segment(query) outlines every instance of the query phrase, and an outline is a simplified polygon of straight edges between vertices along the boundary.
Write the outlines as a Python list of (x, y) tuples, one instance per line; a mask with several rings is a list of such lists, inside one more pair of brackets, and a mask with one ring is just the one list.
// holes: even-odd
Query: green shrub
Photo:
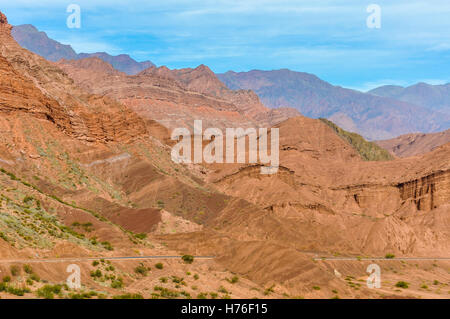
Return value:
[(4, 276), (2, 280), (4, 284), (5, 283), (11, 282), (11, 277), (7, 275), (8, 276)]
[(159, 286), (155, 286), (154, 289), (155, 291), (159, 291), (160, 293), (159, 295), (164, 298), (175, 298), (180, 296), (180, 293), (177, 291), (166, 288)]
[(319, 290), (322, 289), (318, 286), (313, 286), (312, 288), (315, 290)]
[(40, 280), (40, 278), (37, 274), (33, 273), (32, 275), (31, 273), (30, 279), (36, 281), (34, 282), (39, 282)]
[(207, 293), (200, 293), (197, 295), (197, 299), (207, 299)]
[(105, 242), (101, 242), (101, 245), (107, 250), (112, 251), (113, 249), (112, 245), (107, 241), (103, 241)]
[(99, 261), (96, 260), (92, 262), (92, 266), (96, 267), (97, 266), (99, 265)]
[(407, 282), (403, 281), (398, 281), (395, 285), (396, 287), (406, 289), (410, 286), (409, 285)]
[(24, 296), (25, 293), (29, 293), (32, 291), (28, 288), (18, 288), (10, 286), (8, 286), (6, 290), (9, 293), (18, 296)]
[(18, 266), (14, 265), (13, 264), (10, 268), (11, 275), (13, 276), (17, 276), (20, 272), (20, 268)]
[(180, 294), (184, 296), (185, 296), (186, 299), (190, 299), (191, 297), (191, 296), (188, 292), (184, 291), (181, 291)]
[(52, 299), (54, 298), (54, 294), (60, 294), (62, 289), (62, 286), (60, 285), (44, 285), (44, 286), (38, 289), (37, 292), (37, 296), (43, 298), (48, 299)]
[(167, 283), (168, 279), (167, 277), (162, 277), (158, 279), (161, 281), (159, 282), (166, 283)]
[(163, 264), (161, 263), (157, 263), (156, 265), (155, 263), (155, 268), (160, 269), (160, 270), (163, 269)]
[(113, 296), (113, 299), (144, 299), (142, 295), (140, 294), (134, 294), (126, 293), (128, 294)]
[(139, 274), (143, 276), (147, 276), (149, 269), (142, 264), (138, 265), (134, 270), (137, 274)]
[(221, 286), (220, 286), (218, 290), (218, 292), (225, 294), (228, 294), (229, 293), (225, 287)]
[(159, 200), (158, 199), (157, 204), (160, 208), (164, 208), (165, 205), (163, 201), (161, 200)]
[(123, 280), (122, 278), (118, 278), (117, 280), (112, 281), (111, 286), (111, 288), (118, 289), (123, 287)]
[(0, 232), (0, 239), (1, 237), (4, 241), (9, 242), (9, 240), (7, 236), (2, 232)]
[(100, 269), (95, 270), (97, 271), (91, 271), (90, 276), (94, 278), (98, 278), (102, 277), (102, 273)]
[(212, 299), (216, 299), (218, 296), (218, 294), (214, 292), (212, 292), (209, 294)]
[(231, 279), (227, 278), (226, 280), (230, 283), (234, 284), (238, 282), (239, 281), (239, 277), (237, 276), (233, 276)]
[(32, 267), (30, 265), (26, 264), (23, 266), (23, 270), (24, 268), (25, 273), (30, 274), (34, 273), (33, 272)]
[(274, 285), (273, 285), (270, 287), (265, 289), (264, 294), (265, 295), (267, 296), (268, 295), (272, 293), (274, 293)]
[(33, 201), (35, 199), (31, 196), (25, 196), (23, 200), (23, 203), (28, 204), (28, 203)]
[(189, 264), (192, 264), (194, 260), (194, 257), (191, 255), (184, 255), (183, 257), (182, 255), (182, 259), (185, 263)]
[(386, 259), (391, 259), (395, 258), (395, 255), (390, 253), (387, 253), (385, 256)]
[(94, 291), (90, 291), (92, 292), (75, 293), (71, 293), (69, 294), (69, 298), (74, 299), (91, 299), (93, 297), (99, 295)]
[(179, 277), (175, 276), (172, 276), (172, 282), (178, 284), (186, 285), (185, 281), (184, 283), (184, 278)]
[(140, 234), (135, 234), (135, 237), (142, 240), (147, 238), (147, 234), (143, 233), (138, 233)]

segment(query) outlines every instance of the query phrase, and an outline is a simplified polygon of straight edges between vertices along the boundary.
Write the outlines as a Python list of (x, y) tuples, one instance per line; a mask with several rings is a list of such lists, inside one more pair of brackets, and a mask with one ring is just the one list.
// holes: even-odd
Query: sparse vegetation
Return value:
[(111, 288), (113, 288), (118, 289), (123, 287), (123, 280), (120, 276), (117, 280), (113, 280), (111, 284)]
[(143, 276), (147, 276), (148, 273), (150, 269), (149, 268), (145, 266), (142, 263), (140, 264), (134, 269), (135, 273), (139, 274)]
[(36, 293), (37, 293), (37, 296), (42, 298), (49, 299), (54, 299), (54, 295), (56, 294), (58, 295), (61, 293), (62, 287), (61, 285), (44, 285), (44, 286), (38, 289)]
[(112, 245), (107, 241), (103, 241), (105, 242), (101, 242), (101, 245), (107, 250), (112, 251), (113, 249)]
[(197, 299), (207, 299), (208, 294), (206, 293), (200, 293), (197, 295)]
[(407, 282), (403, 281), (398, 281), (395, 285), (396, 287), (406, 289), (410, 286), (409, 285)]
[(19, 275), (20, 271), (20, 268), (18, 266), (14, 265), (10, 266), (10, 271), (12, 276), (16, 276)]
[(155, 263), (155, 268), (159, 269), (160, 270), (164, 268), (162, 267), (164, 267), (162, 263), (157, 263), (156, 265)]
[(157, 203), (158, 207), (160, 208), (164, 208), (165, 204), (162, 200), (158, 200)]
[(90, 272), (90, 276), (94, 278), (98, 278), (102, 277), (102, 273), (100, 269), (96, 269), (98, 270), (92, 271)]
[(238, 276), (234, 276), (231, 278), (226, 278), (226, 280), (230, 283), (234, 284), (238, 282), (239, 281), (239, 277)]
[(209, 294), (212, 300), (213, 299), (217, 299), (218, 295), (218, 294), (214, 292), (210, 292)]
[(192, 264), (194, 260), (194, 257), (191, 255), (183, 255), (182, 258), (183, 261), (188, 264)]
[(366, 141), (362, 136), (356, 133), (348, 132), (342, 129), (332, 122), (324, 118), (319, 119), (326, 124), (334, 130), (336, 134), (346, 141), (360, 154), (361, 158), (367, 161), (384, 161), (393, 160), (393, 156), (386, 150), (382, 148), (375, 143)]
[(272, 294), (270, 293), (274, 293), (274, 285), (272, 285), (272, 286), (265, 289), (264, 294), (265, 295), (267, 295), (265, 296)]
[(90, 292), (73, 293), (69, 293), (69, 295), (68, 295), (70, 299), (90, 299), (93, 297), (97, 296), (98, 299), (102, 299), (106, 297), (102, 294), (98, 294), (97, 292), (93, 291), (88, 291)]
[(160, 282), (165, 283), (169, 282), (168, 281), (168, 278), (166, 277), (163, 277), (159, 278)]
[(30, 265), (26, 264), (23, 266), (23, 270), (26, 272), (24, 273), (31, 274), (33, 273), (32, 267)]
[(121, 295), (113, 296), (113, 299), (144, 299), (142, 295), (140, 294), (135, 293), (135, 294), (134, 294), (129, 293)]
[(390, 253), (387, 253), (385, 256), (386, 259), (394, 259), (395, 257), (395, 255)]
[(224, 287), (222, 286), (220, 286), (218, 290), (218, 292), (225, 294), (229, 294), (228, 290)]
[(141, 240), (143, 240), (147, 238), (147, 234), (143, 233), (137, 233), (139, 234), (135, 234), (135, 237)]
[(33, 273), (32, 275), (31, 273), (30, 279), (36, 282), (40, 282), (40, 278), (37, 274)]
[(180, 293), (177, 291), (166, 288), (159, 286), (155, 286), (154, 289), (154, 291), (160, 292), (159, 293), (158, 297), (169, 298), (176, 298), (180, 296)]

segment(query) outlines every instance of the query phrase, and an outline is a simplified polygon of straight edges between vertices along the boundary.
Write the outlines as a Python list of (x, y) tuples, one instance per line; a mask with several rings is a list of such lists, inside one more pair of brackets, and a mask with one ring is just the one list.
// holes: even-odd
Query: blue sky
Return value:
[[(6, 13), (12, 25), (31, 23), (57, 41), (72, 45), (77, 52), (88, 52), (105, 51), (111, 54), (127, 53), (137, 60), (150, 60), (158, 65), (166, 65), (171, 68), (195, 67), (200, 64), (207, 64), (214, 72), (245, 71), (256, 69), (268, 70), (284, 68), (312, 73), (334, 84), (364, 90), (385, 84), (407, 85), (422, 81), (434, 84), (450, 82), (450, 0), (342, 0), (338, 1), (320, 0), (187, 0), (129, 1), (81, 0), (77, 1), (45, 0), (0, 0), (0, 10)], [(79, 4), (81, 8), (82, 25), (80, 29), (69, 29), (66, 25), (66, 7), (72, 3)], [(369, 29), (366, 24), (368, 4), (377, 3), (381, 8), (381, 29)]]

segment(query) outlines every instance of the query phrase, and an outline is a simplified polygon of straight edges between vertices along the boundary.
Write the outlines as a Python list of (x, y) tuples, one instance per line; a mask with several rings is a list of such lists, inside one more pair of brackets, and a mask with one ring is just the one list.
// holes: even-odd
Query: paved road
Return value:
[(362, 258), (340, 257), (324, 257), (322, 258), (314, 258), (314, 260), (318, 261), (322, 260), (335, 261), (352, 261), (356, 260), (361, 261), (413, 261), (417, 260), (418, 261), (423, 260), (436, 261), (434, 260), (446, 261), (450, 261), (450, 257), (440, 257), (432, 258), (422, 257), (424, 258), (418, 257), (403, 257), (396, 258), (398, 257), (392, 258)]
[[(102, 259), (111, 261), (116, 260), (137, 260), (160, 259), (181, 259), (182, 256), (117, 256), (109, 257), (100, 256), (96, 257), (75, 257), (53, 258), (46, 258), (24, 259), (0, 259), (0, 263), (39, 263), (46, 262), (50, 263), (65, 262), (78, 262), (98, 260)], [(214, 259), (216, 256), (194, 256), (194, 259)]]

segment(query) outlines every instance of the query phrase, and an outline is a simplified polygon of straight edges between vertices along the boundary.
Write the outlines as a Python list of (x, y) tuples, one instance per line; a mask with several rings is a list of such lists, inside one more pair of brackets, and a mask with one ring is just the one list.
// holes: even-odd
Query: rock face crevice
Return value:
[(439, 171), (417, 179), (401, 183), (397, 185), (400, 192), (400, 196), (403, 201), (409, 200), (413, 200), (418, 210), (422, 211), (426, 211), (434, 209), (442, 205), (450, 202), (450, 171)]

